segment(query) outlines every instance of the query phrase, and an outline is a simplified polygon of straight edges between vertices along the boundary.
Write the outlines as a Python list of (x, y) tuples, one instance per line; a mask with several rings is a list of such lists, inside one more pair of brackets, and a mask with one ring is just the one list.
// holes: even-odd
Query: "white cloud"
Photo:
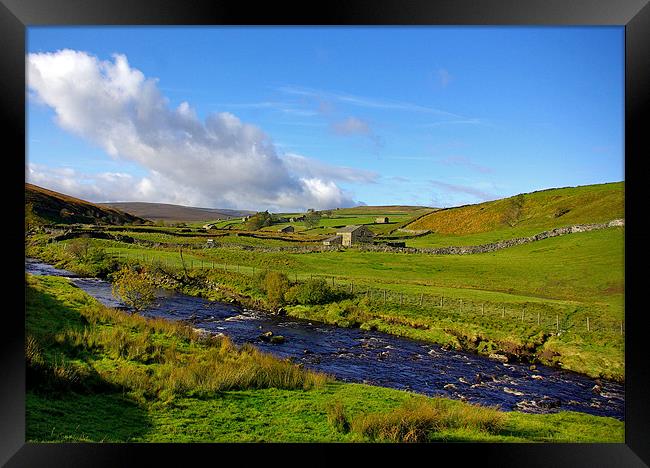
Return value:
[(302, 177), (319, 179), (324, 180), (332, 180), (356, 183), (375, 183), (379, 176), (379, 174), (373, 171), (363, 170), (346, 167), (329, 165), (313, 159), (300, 155), (291, 153), (287, 153), (282, 158), (291, 172)]
[(185, 101), (175, 109), (170, 108), (168, 100), (161, 94), (156, 79), (147, 78), (141, 71), (131, 67), (124, 55), (114, 55), (112, 60), (103, 61), (82, 51), (62, 50), (52, 53), (34, 53), (27, 56), (28, 87), (37, 100), (55, 109), (57, 123), (64, 129), (98, 145), (114, 158), (134, 161), (149, 170), (149, 176), (138, 180), (127, 174), (98, 174), (75, 179), (80, 174), (67, 174), (43, 167), (30, 173), (34, 183), (39, 178), (66, 188), (71, 195), (89, 194), (95, 202), (100, 198), (115, 200), (186, 200), (187, 204), (200, 203), (204, 206), (278, 210), (282, 209), (323, 208), (354, 205), (353, 200), (331, 180), (314, 177), (299, 177), (291, 173), (285, 161), (278, 154), (270, 138), (259, 128), (242, 122), (233, 114), (223, 112), (209, 115), (204, 121), (199, 120), (193, 108)]

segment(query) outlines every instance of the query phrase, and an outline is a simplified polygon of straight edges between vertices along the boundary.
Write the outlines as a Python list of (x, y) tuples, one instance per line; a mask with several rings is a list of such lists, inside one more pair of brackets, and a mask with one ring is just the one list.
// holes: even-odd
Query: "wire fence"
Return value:
[[(408, 292), (394, 290), (387, 287), (378, 287), (347, 277), (315, 273), (284, 272), (287, 278), (297, 283), (311, 279), (322, 279), (334, 290), (351, 298), (365, 300), (368, 305), (380, 309), (405, 309), (434, 314), (438, 318), (463, 321), (478, 324), (485, 324), (510, 329), (514, 327), (524, 326), (546, 332), (564, 333), (595, 334), (623, 337), (625, 333), (625, 322), (593, 310), (586, 311), (575, 305), (558, 304), (539, 301), (507, 302), (446, 295), (442, 293)], [(175, 269), (180, 268), (230, 272), (249, 276), (254, 276), (261, 271), (274, 269), (281, 272), (281, 268), (267, 268), (208, 260), (191, 258), (181, 261), (180, 255), (170, 252), (166, 256), (136, 253), (127, 255), (119, 251), (111, 255), (116, 259)], [(415, 318), (411, 323), (418, 325)]]

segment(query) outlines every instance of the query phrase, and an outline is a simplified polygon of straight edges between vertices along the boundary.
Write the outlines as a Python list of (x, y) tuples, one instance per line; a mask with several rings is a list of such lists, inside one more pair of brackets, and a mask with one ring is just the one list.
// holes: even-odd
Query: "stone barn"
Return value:
[(375, 219), (375, 223), (378, 224), (385, 224), (389, 223), (389, 218), (387, 217), (379, 217)]
[(290, 233), (294, 232), (294, 227), (292, 226), (286, 226), (278, 230), (278, 232), (285, 233)]
[(342, 236), (342, 245), (347, 246), (351, 246), (358, 243), (373, 243), (374, 233), (367, 228), (366, 226), (362, 225), (352, 225), (339, 229), (335, 234)]
[(341, 245), (342, 243), (342, 236), (338, 235), (331, 237), (324, 240), (323, 241), (323, 245), (328, 246), (337, 245)]

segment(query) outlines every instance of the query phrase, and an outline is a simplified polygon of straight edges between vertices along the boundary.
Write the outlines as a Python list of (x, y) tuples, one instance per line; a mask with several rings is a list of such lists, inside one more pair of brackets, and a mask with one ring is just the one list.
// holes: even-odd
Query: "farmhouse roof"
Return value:
[(334, 241), (341, 238), (343, 236), (337, 235), (324, 239), (324, 242), (333, 241)]
[(363, 225), (349, 225), (342, 228), (337, 229), (337, 233), (350, 233), (355, 231), (363, 227)]
[(336, 230), (336, 233), (339, 234), (343, 232), (353, 232), (357, 230), (358, 229), (368, 229), (367, 227), (362, 224), (352, 224), (352, 225), (341, 228)]

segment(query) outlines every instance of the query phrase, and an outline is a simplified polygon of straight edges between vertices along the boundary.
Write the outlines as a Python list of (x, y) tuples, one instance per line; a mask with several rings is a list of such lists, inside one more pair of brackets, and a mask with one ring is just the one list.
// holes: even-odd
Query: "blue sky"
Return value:
[[(624, 31), (622, 27), (337, 27), (189, 28), (29, 27), (28, 32), (28, 181), (94, 201), (157, 201), (227, 208), (285, 210), (361, 203), (448, 206), (478, 202), (546, 188), (624, 180)], [(115, 106), (109, 98), (117, 93), (121, 96)], [(125, 58), (121, 69), (114, 53)], [(124, 80), (110, 70), (122, 70)]]

